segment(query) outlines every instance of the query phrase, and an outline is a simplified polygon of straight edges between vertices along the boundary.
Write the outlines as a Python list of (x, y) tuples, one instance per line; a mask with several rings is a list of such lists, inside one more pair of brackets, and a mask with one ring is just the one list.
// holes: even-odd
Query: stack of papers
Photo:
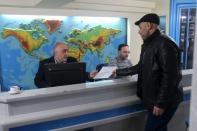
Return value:
[(95, 79), (105, 79), (110, 77), (117, 68), (117, 66), (106, 66), (102, 67), (102, 68), (97, 74), (94, 78)]

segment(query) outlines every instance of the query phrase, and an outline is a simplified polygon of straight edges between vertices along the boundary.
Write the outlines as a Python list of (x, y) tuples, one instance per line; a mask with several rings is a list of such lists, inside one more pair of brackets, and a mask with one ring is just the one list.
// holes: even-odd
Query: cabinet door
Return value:
[(188, 32), (188, 39), (187, 54), (187, 69), (191, 69), (193, 66), (193, 58), (194, 46), (195, 36), (195, 32), (196, 16), (196, 8), (190, 8), (189, 13), (189, 17)]
[(177, 28), (178, 34), (177, 32), (178, 36), (176, 38), (178, 42), (179, 47), (181, 50), (181, 58), (182, 68), (185, 69), (192, 69), (193, 63), (193, 56), (194, 44), (195, 32), (196, 12), (196, 8), (192, 7), (184, 7), (180, 6), (178, 14), (179, 18), (178, 23), (179, 21), (178, 25), (179, 27)]
[(179, 22), (180, 20), (179, 28), (180, 32), (179, 33), (179, 47), (181, 50), (181, 60), (183, 68), (185, 69), (186, 68), (185, 64), (186, 66), (187, 56), (187, 38), (188, 22), (188, 15), (189, 9), (187, 8), (182, 8), (181, 10), (180, 8), (180, 13)]
[(182, 0), (171, 0), (171, 6), (170, 25), (170, 36), (175, 39), (175, 40), (177, 44), (181, 50), (181, 58), (182, 68), (185, 69), (192, 69), (193, 63), (193, 56), (195, 32), (196, 15), (196, 11), (197, 3), (195, 0), (186, 0), (188, 1)]

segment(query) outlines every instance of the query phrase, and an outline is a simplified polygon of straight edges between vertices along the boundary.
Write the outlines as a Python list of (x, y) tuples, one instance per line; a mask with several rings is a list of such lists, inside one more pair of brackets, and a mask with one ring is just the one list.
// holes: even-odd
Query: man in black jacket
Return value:
[(57, 42), (54, 48), (53, 53), (55, 55), (47, 59), (40, 61), (39, 65), (38, 72), (37, 72), (35, 77), (34, 80), (35, 85), (39, 88), (43, 88), (48, 87), (48, 86), (45, 79), (44, 70), (44, 65), (50, 63), (64, 63), (77, 62), (77, 59), (76, 59), (72, 57), (68, 57), (68, 50), (69, 48), (65, 43), (61, 42)]
[[(34, 80), (35, 85), (39, 88), (43, 88), (48, 87), (47, 83), (45, 79), (44, 70), (44, 65), (50, 63), (66, 63), (77, 62), (77, 59), (73, 57), (68, 57), (68, 52), (69, 48), (68, 45), (67, 45), (63, 42), (57, 42), (54, 48), (53, 53), (55, 55), (47, 59), (40, 61), (39, 65), (38, 72), (37, 72), (35, 77)], [(86, 72), (86, 80), (91, 81), (92, 81), (92, 79), (96, 74), (98, 72), (94, 71), (91, 71), (93, 72)]]
[(165, 35), (161, 34), (158, 28), (159, 22), (159, 18), (157, 14), (151, 13), (144, 16), (134, 24), (139, 26), (139, 32), (144, 42), (141, 48), (141, 52), (140, 59), (137, 65), (129, 68), (122, 69), (118, 69), (115, 73), (119, 76), (138, 74), (137, 90), (137, 94), (140, 98), (145, 106), (148, 110), (148, 116), (147, 121), (145, 127), (145, 131), (167, 131), (167, 125), (169, 121), (170, 121), (183, 97), (183, 91), (179, 84), (182, 76), (181, 74), (180, 55), (180, 51), (175, 42)]

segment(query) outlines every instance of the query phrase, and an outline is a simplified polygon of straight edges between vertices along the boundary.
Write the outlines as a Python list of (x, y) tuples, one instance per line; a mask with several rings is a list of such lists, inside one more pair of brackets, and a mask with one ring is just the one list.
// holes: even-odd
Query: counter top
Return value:
[(90, 82), (86, 83), (69, 85), (63, 86), (52, 87), (39, 89), (27, 90), (22, 90), (20, 94), (16, 94), (12, 95), (7, 92), (0, 93), (0, 103), (14, 102), (24, 100), (33, 99), (37, 99), (41, 98), (46, 97), (70, 94), (81, 92), (92, 91), (92, 90), (97, 91), (95, 90), (100, 90), (108, 88), (115, 88), (119, 86), (124, 83), (124, 85), (126, 85), (131, 86), (136, 84), (136, 78), (132, 76), (133, 77), (129, 76), (128, 77), (124, 77), (119, 79), (108, 80), (104, 80), (95, 82)]

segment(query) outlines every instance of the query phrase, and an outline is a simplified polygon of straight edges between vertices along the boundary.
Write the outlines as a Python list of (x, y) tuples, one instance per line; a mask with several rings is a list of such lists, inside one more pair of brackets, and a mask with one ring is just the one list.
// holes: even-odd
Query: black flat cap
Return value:
[(159, 25), (160, 21), (159, 16), (158, 15), (154, 13), (152, 13), (144, 15), (141, 19), (135, 22), (135, 25), (138, 25), (142, 22), (149, 22), (154, 23), (158, 25)]

